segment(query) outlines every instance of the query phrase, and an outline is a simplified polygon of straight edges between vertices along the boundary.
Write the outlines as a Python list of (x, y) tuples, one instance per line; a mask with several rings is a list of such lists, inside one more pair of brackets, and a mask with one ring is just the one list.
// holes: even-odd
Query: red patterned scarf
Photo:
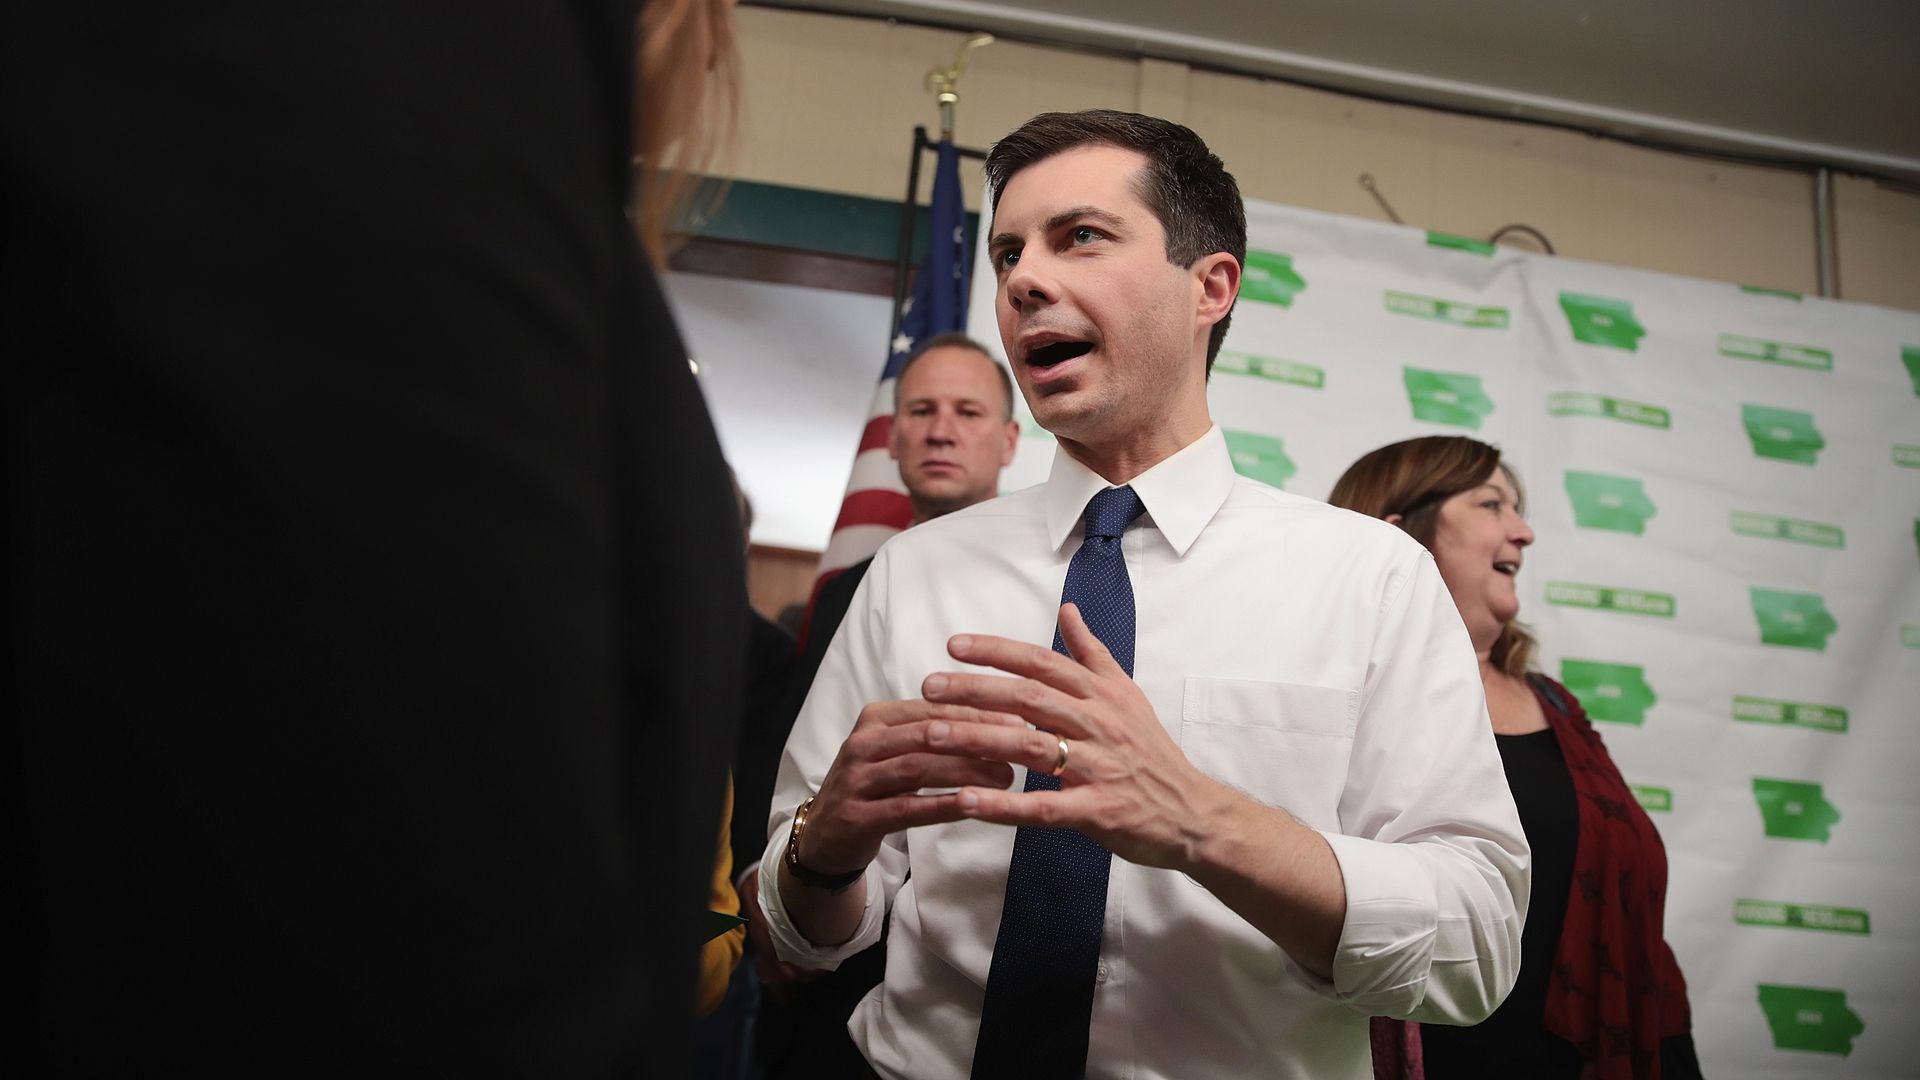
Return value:
[[(1578, 802), (1578, 835), (1573, 878), (1543, 1017), (1544, 1028), (1573, 1045), (1599, 1080), (1659, 1080), (1661, 1040), (1690, 1031), (1690, 1011), (1683, 977), (1663, 934), (1668, 862), (1658, 832), (1625, 783), (1577, 699), (1559, 683), (1541, 674), (1528, 678), (1556, 735)], [(1375, 1017), (1371, 1034), (1377, 1080), (1423, 1080), (1418, 1026)]]

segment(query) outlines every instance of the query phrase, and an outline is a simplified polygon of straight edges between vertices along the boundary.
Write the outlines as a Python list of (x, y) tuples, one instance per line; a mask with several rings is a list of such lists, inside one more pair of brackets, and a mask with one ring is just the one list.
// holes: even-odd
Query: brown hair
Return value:
[[(1496, 468), (1505, 472), (1523, 501), (1524, 497), (1517, 476), (1502, 461), (1499, 449), (1465, 436), (1428, 436), (1394, 443), (1367, 453), (1346, 470), (1333, 487), (1328, 503), (1378, 518), (1400, 515), (1399, 527), (1431, 551), (1434, 542), (1440, 506), (1452, 496), (1484, 484)], [(1529, 669), (1536, 646), (1535, 638), (1519, 622), (1508, 621), (1490, 652), (1490, 663), (1508, 675), (1521, 676)]]
[(1004, 403), (1006, 419), (1012, 419), (1014, 407), (1014, 388), (1007, 366), (1000, 363), (983, 344), (961, 331), (946, 331), (920, 342), (903, 362), (895, 377), (896, 399), (896, 413), (898, 409), (898, 387), (904, 383), (906, 373), (927, 353), (939, 348), (952, 347), (969, 349), (980, 354), (991, 364), (999, 378)]
[(671, 246), (668, 236), (677, 218), (695, 201), (716, 205), (724, 189), (720, 184), (702, 184), (702, 175), (732, 146), (738, 123), (738, 55), (732, 28), (733, 0), (643, 0), (638, 23), (638, 62), (633, 147), (637, 193), (631, 214), (640, 241), (657, 268), (663, 268)]
[[(1109, 110), (1038, 114), (994, 145), (984, 163), (995, 209), (1008, 181), (1029, 165), (1081, 146), (1106, 145), (1139, 152), (1148, 160), (1135, 178), (1136, 192), (1160, 222), (1166, 235), (1166, 254), (1172, 264), (1187, 268), (1200, 258), (1219, 252), (1231, 254), (1244, 270), (1246, 247), (1245, 211), (1236, 181), (1196, 133), (1183, 125), (1146, 115)], [(1211, 329), (1206, 361), (1209, 373), (1228, 329), (1231, 309)]]

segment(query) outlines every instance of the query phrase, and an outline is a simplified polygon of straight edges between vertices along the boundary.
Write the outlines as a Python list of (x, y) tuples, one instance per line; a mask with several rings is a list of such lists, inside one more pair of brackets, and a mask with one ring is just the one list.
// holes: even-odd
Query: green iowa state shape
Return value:
[(1838, 630), (1837, 621), (1827, 608), (1822, 597), (1816, 594), (1798, 593), (1750, 586), (1750, 600), (1758, 623), (1761, 642), (1768, 645), (1826, 651), (1829, 637)]
[(1296, 465), (1286, 453), (1282, 439), (1255, 433), (1225, 430), (1223, 434), (1236, 472), (1276, 488), (1284, 488), (1286, 483), (1297, 471)]
[(1765, 835), (1770, 838), (1827, 843), (1832, 829), (1842, 818), (1838, 809), (1825, 799), (1822, 785), (1812, 782), (1756, 777), (1752, 781), (1752, 790), (1761, 815)]
[(1656, 506), (1646, 494), (1640, 479), (1569, 470), (1564, 474), (1564, 486), (1571, 502), (1577, 526), (1643, 535), (1647, 521), (1656, 514)]
[(1413, 417), (1418, 420), (1479, 430), (1483, 418), (1495, 410), (1494, 402), (1484, 391), (1480, 378), (1470, 374), (1423, 370), (1406, 365), (1403, 369), (1403, 384), (1407, 392)]
[(1809, 412), (1745, 403), (1742, 414), (1743, 422), (1755, 455), (1759, 457), (1811, 465), (1817, 464), (1818, 453), (1826, 446), (1824, 438), (1815, 425), (1813, 416)]
[(1307, 288), (1307, 282), (1293, 266), (1291, 255), (1255, 250), (1249, 250), (1246, 254), (1239, 298), (1290, 308), (1295, 296)]
[(1844, 990), (1772, 984), (1759, 984), (1758, 999), (1777, 1049), (1833, 1054), (1848, 1056), (1853, 1048), (1853, 1040), (1865, 1032), (1864, 1022), (1847, 1004)]
[(1639, 726), (1644, 723), (1645, 712), (1659, 701), (1653, 689), (1646, 681), (1642, 667), (1635, 665), (1563, 658), (1561, 665), (1561, 681), (1579, 700), (1592, 720)]
[(1623, 300), (1561, 291), (1558, 302), (1568, 320), (1573, 338), (1582, 343), (1637, 352), (1638, 341), (1648, 333), (1634, 315), (1631, 303)]

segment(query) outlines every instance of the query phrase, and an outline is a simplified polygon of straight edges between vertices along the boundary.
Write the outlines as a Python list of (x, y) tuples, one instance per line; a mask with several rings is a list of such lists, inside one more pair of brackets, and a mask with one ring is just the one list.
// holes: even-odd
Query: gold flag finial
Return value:
[(953, 110), (958, 101), (957, 84), (965, 71), (971, 50), (991, 44), (996, 40), (992, 34), (980, 32), (970, 35), (961, 43), (950, 66), (929, 71), (925, 79), (926, 88), (935, 94), (940, 111), (942, 137), (951, 137), (953, 129)]

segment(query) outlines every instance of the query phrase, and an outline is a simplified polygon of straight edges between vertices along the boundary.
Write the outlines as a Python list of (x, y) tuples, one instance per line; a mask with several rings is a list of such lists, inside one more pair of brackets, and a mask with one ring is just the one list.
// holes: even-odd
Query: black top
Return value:
[[(854, 1008), (885, 975), (885, 938), (845, 961), (836, 969), (795, 987), (783, 1001), (764, 994), (756, 1027), (756, 1057), (768, 1080), (811, 1080), (818, 1077), (861, 1077), (871, 1072), (847, 1031), (846, 1024)], [(849, 609), (853, 596), (872, 562), (870, 558), (850, 566), (820, 587), (803, 645), (790, 674), (786, 699), (771, 719), (762, 738), (771, 755), (762, 754), (763, 781), (738, 780), (737, 798), (758, 814), (763, 839), (774, 775), (787, 737), (811, 687), (826, 652)]]
[(735, 797), (731, 828), (733, 874), (737, 876), (758, 863), (765, 850), (771, 790), (793, 717), (788, 715), (781, 721), (795, 660), (795, 640), (785, 629), (748, 609), (747, 662), (739, 732), (733, 767)]
[(1533, 858), (1531, 898), (1522, 936), (1521, 967), (1511, 994), (1484, 1023), (1466, 1028), (1421, 1023), (1425, 1074), (1431, 1080), (1480, 1080), (1487, 1077), (1578, 1078), (1583, 1064), (1572, 1045), (1546, 1031), (1541, 1021), (1572, 880), (1578, 833), (1578, 802), (1555, 732), (1550, 728), (1521, 736), (1496, 735), (1504, 769)]
[(9, 622), (3, 791), (16, 915), (7, 979), (26, 1012), (8, 1049), (27, 1075), (272, 1074), (594, 1077), (681, 1074), (744, 649), (741, 534), (718, 444), (669, 316), (628, 226), (635, 5), (283, 0), (263, 4), (97, 2), (0, 5), (0, 339), (8, 557), (0, 605)]
[[(796, 654), (794, 640), (776, 626), (757, 629), (750, 676), (754, 684), (747, 698), (734, 765), (736, 874), (757, 863), (766, 846), (772, 794), (787, 739), (828, 647), (849, 607), (851, 599), (871, 562), (870, 558), (850, 566), (823, 584), (815, 598), (804, 644)], [(767, 655), (775, 631), (785, 645), (785, 660), (774, 671), (774, 659)], [(750, 834), (757, 835), (757, 842), (750, 842)]]

